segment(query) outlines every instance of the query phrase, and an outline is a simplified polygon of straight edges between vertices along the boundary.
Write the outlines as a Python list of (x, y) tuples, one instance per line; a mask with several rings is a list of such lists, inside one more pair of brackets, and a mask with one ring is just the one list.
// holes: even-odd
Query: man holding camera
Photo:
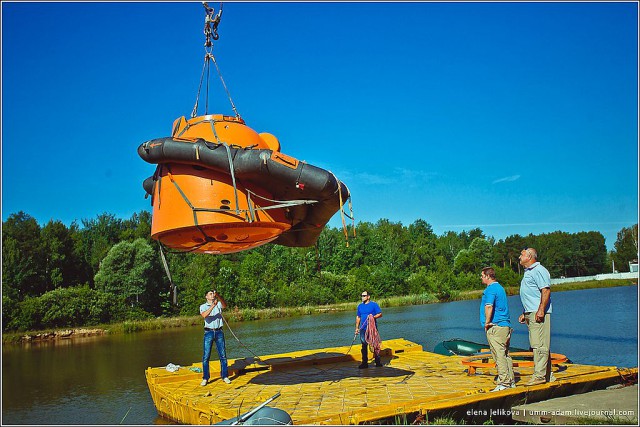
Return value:
[(210, 377), (209, 361), (211, 353), (213, 342), (215, 342), (217, 351), (219, 356), (221, 371), (221, 378), (226, 383), (230, 385), (231, 381), (228, 377), (228, 370), (223, 325), (222, 310), (227, 307), (225, 300), (214, 290), (208, 290), (205, 295), (207, 302), (200, 306), (200, 313), (204, 320), (204, 349), (202, 366), (203, 370), (203, 378), (200, 386), (206, 386)]

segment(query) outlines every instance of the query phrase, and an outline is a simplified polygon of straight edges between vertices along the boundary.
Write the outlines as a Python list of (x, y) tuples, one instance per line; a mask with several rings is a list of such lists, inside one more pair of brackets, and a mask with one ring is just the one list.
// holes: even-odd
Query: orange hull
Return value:
[[(252, 201), (248, 201), (247, 189), (238, 188), (238, 201), (237, 205), (234, 189), (230, 182), (230, 177), (207, 169), (197, 171), (192, 165), (170, 164), (164, 167), (160, 175), (163, 185), (157, 185), (153, 198), (152, 237), (167, 246), (179, 250), (194, 250), (198, 252), (215, 254), (236, 252), (252, 248), (272, 241), (292, 226), (286, 222), (282, 212), (274, 209), (270, 214)], [(262, 192), (263, 197), (272, 198), (270, 194)], [(250, 218), (250, 211), (254, 211), (254, 217)], [(257, 188), (253, 191), (261, 191)]]

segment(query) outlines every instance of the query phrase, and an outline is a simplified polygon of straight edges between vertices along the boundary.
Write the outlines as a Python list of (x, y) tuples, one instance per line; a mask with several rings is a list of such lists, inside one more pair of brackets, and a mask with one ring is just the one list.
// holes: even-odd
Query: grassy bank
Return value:
[[(270, 319), (330, 312), (355, 311), (359, 301), (319, 306), (310, 306), (257, 309), (235, 307), (225, 310), (225, 318), (230, 322), (237, 322), (264, 319)], [(130, 333), (149, 330), (196, 326), (201, 324), (202, 320), (199, 315), (167, 318), (158, 318), (136, 321), (128, 321), (113, 324), (91, 326), (89, 330), (99, 334), (107, 333), (111, 334)], [(416, 305), (454, 301), (480, 299), (483, 289), (455, 292), (446, 300), (439, 299), (433, 294), (427, 293), (423, 294), (374, 299), (382, 307), (390, 307)], [(4, 333), (2, 338), (3, 344), (16, 344), (24, 341), (57, 339), (64, 337), (87, 335), (87, 329), (74, 329), (66, 328), (57, 330), (33, 331), (18, 333)], [(625, 279), (580, 282), (552, 285), (552, 292), (611, 287), (637, 285), (637, 281)], [(518, 295), (519, 287), (506, 287), (507, 295)]]

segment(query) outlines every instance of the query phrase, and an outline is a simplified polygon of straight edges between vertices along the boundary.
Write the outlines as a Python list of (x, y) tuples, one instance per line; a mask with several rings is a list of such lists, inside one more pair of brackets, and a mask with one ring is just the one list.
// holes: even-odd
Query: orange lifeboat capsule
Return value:
[(349, 190), (332, 173), (297, 160), (280, 152), (280, 145), (276, 137), (267, 133), (259, 134), (245, 125), (241, 118), (221, 115), (205, 115), (186, 120), (183, 116), (174, 122), (172, 136), (148, 141), (138, 146), (138, 153), (146, 161), (158, 165), (154, 175), (146, 179), (143, 186), (151, 199), (153, 210), (151, 236), (166, 246), (175, 250), (214, 254), (239, 252), (272, 242), (288, 246), (309, 246), (315, 243), (322, 229), (331, 217), (349, 199)]

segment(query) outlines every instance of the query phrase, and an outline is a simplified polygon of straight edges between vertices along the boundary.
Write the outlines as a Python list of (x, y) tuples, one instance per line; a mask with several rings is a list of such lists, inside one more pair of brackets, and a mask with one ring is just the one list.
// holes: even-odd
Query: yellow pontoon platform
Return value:
[(462, 357), (440, 355), (424, 351), (420, 345), (403, 339), (382, 341), (381, 358), (384, 366), (359, 369), (360, 345), (308, 350), (250, 358), (229, 359), (230, 385), (219, 379), (219, 364), (217, 360), (210, 363), (212, 380), (207, 386), (200, 386), (202, 375), (189, 369), (203, 366), (199, 362), (170, 373), (165, 367), (148, 368), (145, 373), (153, 401), (161, 416), (183, 424), (212, 424), (232, 418), (257, 406), (276, 394), (281, 395), (268, 405), (284, 410), (291, 416), (294, 424), (357, 424), (391, 419), (404, 424), (408, 417), (425, 416), (446, 411), (450, 414), (483, 415), (495, 419), (510, 412), (512, 406), (599, 389), (637, 377), (637, 368), (624, 369), (566, 363), (554, 366), (555, 382), (530, 387), (524, 386), (532, 374), (531, 367), (515, 367), (517, 387), (498, 392), (490, 392), (494, 387), (495, 368), (482, 368), (469, 376), (468, 368), (461, 363)]

